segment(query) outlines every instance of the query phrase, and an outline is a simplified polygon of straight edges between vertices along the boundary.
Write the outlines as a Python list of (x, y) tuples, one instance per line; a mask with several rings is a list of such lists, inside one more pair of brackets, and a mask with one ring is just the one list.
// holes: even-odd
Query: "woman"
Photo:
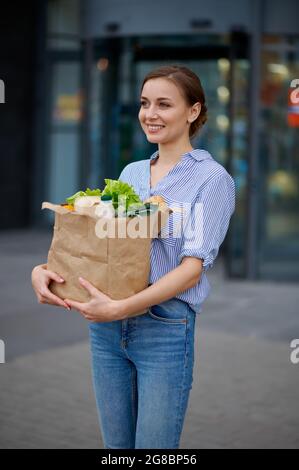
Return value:
[[(105, 448), (178, 448), (193, 378), (194, 350), (194, 330), (196, 314), (201, 312), (202, 305), (209, 292), (206, 270), (211, 267), (226, 234), (235, 203), (235, 191), (233, 179), (220, 164), (216, 162), (207, 151), (192, 148), (190, 140), (207, 120), (204, 94), (199, 78), (188, 68), (174, 65), (161, 67), (149, 73), (145, 78), (141, 88), (140, 124), (149, 142), (158, 144), (158, 150), (148, 159), (131, 163), (125, 167), (119, 178), (133, 185), (142, 200), (157, 195), (162, 196), (170, 206), (188, 206), (190, 210), (188, 220), (178, 237), (174, 227), (183, 212), (172, 212), (166, 231), (152, 241), (150, 282), (146, 289), (124, 300), (114, 301), (91, 285), (86, 279), (80, 279), (80, 283), (92, 295), (89, 303), (80, 303), (67, 299), (58, 299), (48, 289), (49, 280), (59, 281), (58, 273), (46, 271), (46, 265), (37, 266), (32, 272), (32, 282), (39, 301), (76, 309), (88, 320), (91, 344), (92, 374), (99, 419)], [(194, 232), (194, 225), (199, 218), (202, 222)]]

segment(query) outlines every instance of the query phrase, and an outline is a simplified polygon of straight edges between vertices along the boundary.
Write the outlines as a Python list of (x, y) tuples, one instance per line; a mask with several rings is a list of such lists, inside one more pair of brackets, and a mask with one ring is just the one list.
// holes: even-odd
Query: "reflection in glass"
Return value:
[[(82, 104), (80, 82), (80, 63), (76, 62), (67, 62), (59, 61), (52, 64), (52, 90), (50, 116), (49, 151), (49, 160), (47, 177), (46, 200), (56, 203), (60, 203), (64, 201), (66, 197), (78, 190), (79, 178), (80, 125), (82, 118)], [(48, 218), (51, 218), (50, 211), (46, 211)]]
[(293, 79), (299, 77), (299, 40), (295, 38), (280, 38), (278, 48), (276, 37), (265, 37), (262, 55), (261, 112), (260, 159), (261, 179), (260, 246), (260, 276), (268, 278), (285, 278), (299, 280), (299, 134), (299, 120), (296, 116), (296, 105), (293, 109), (290, 102), (290, 84)]

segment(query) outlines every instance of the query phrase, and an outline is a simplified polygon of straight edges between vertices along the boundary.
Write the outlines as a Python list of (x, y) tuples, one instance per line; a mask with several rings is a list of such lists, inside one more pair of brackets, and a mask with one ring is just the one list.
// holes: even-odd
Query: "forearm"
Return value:
[(119, 308), (119, 315), (121, 319), (139, 315), (140, 312), (153, 305), (156, 305), (167, 300), (174, 297), (178, 294), (194, 286), (198, 282), (199, 278), (198, 274), (191, 270), (189, 265), (182, 263), (178, 267), (171, 271), (161, 278), (158, 281), (142, 291), (126, 299), (120, 301)]

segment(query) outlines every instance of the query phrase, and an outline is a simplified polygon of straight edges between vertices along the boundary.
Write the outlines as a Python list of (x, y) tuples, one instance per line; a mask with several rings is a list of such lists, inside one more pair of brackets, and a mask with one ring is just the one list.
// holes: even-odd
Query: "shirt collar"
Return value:
[[(209, 152), (205, 150), (201, 149), (193, 149), (193, 150), (182, 155), (182, 158), (189, 158), (191, 157), (198, 161), (208, 160), (207, 159), (213, 160), (213, 158)], [(151, 161), (157, 158), (158, 156), (159, 151), (157, 150), (151, 155), (150, 159)]]

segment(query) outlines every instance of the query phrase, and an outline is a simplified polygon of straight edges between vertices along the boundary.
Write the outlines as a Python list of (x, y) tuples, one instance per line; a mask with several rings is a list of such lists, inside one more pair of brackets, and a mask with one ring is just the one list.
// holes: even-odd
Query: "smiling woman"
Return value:
[[(181, 237), (176, 238), (172, 227), (168, 227), (167, 235), (153, 239), (151, 249), (149, 287), (142, 291), (117, 303), (119, 321), (90, 323), (90, 332), (93, 381), (100, 424), (105, 448), (178, 448), (193, 379), (195, 319), (210, 289), (205, 272), (213, 263), (226, 234), (235, 203), (235, 189), (233, 180), (223, 167), (213, 159), (207, 151), (193, 148), (190, 141), (199, 131), (207, 119), (207, 112), (204, 93), (198, 76), (188, 68), (174, 65), (161, 67), (152, 71), (145, 77), (141, 87), (139, 121), (148, 141), (158, 145), (158, 150), (148, 159), (131, 163), (124, 168), (119, 178), (133, 186), (142, 199), (161, 196), (169, 204), (189, 206), (190, 212)], [(191, 230), (201, 213), (203, 217), (198, 231)], [(145, 308), (148, 313), (140, 315)]]
[[(169, 226), (158, 234), (152, 241), (150, 252), (150, 271), (147, 288), (122, 300), (114, 300), (100, 291), (86, 279), (80, 279), (82, 287), (89, 292), (91, 300), (86, 303), (75, 302), (70, 299), (60, 300), (60, 305), (78, 310), (89, 323), (90, 345), (93, 383), (100, 425), (105, 448), (178, 448), (193, 378), (195, 320), (210, 290), (206, 272), (213, 264), (221, 244), (224, 240), (235, 205), (235, 192), (234, 181), (224, 168), (205, 150), (193, 148), (190, 141), (207, 120), (205, 98), (200, 81), (195, 73), (186, 67), (174, 65), (153, 70), (144, 79), (141, 89), (141, 105), (138, 118), (147, 140), (158, 145), (158, 150), (147, 159), (131, 163), (125, 167), (119, 177), (121, 181), (130, 184), (142, 201), (158, 197), (170, 206), (181, 208), (187, 212), (179, 236), (174, 232), (175, 217), (169, 217)], [(51, 279), (59, 281), (58, 273), (48, 272), (43, 265), (33, 269), (32, 282), (37, 294), (45, 296)], [(115, 257), (117, 269), (123, 270), (124, 258)], [(145, 254), (144, 263), (148, 262)]]
[[(185, 69), (185, 73), (178, 73), (174, 74), (170, 72), (167, 76), (161, 76), (160, 72), (154, 71), (150, 72), (144, 80), (142, 86), (142, 93), (140, 102), (141, 106), (139, 114), (139, 119), (144, 132), (157, 133), (163, 129), (171, 126), (172, 131), (175, 131), (175, 122), (183, 132), (182, 125), (189, 124), (189, 138), (193, 138), (207, 120), (207, 108), (205, 104), (205, 96), (199, 79), (195, 74), (191, 76), (186, 67), (180, 67), (181, 72)], [(163, 68), (167, 73), (167, 67)], [(160, 93), (157, 97), (157, 92)], [(189, 107), (189, 112), (186, 111)]]

